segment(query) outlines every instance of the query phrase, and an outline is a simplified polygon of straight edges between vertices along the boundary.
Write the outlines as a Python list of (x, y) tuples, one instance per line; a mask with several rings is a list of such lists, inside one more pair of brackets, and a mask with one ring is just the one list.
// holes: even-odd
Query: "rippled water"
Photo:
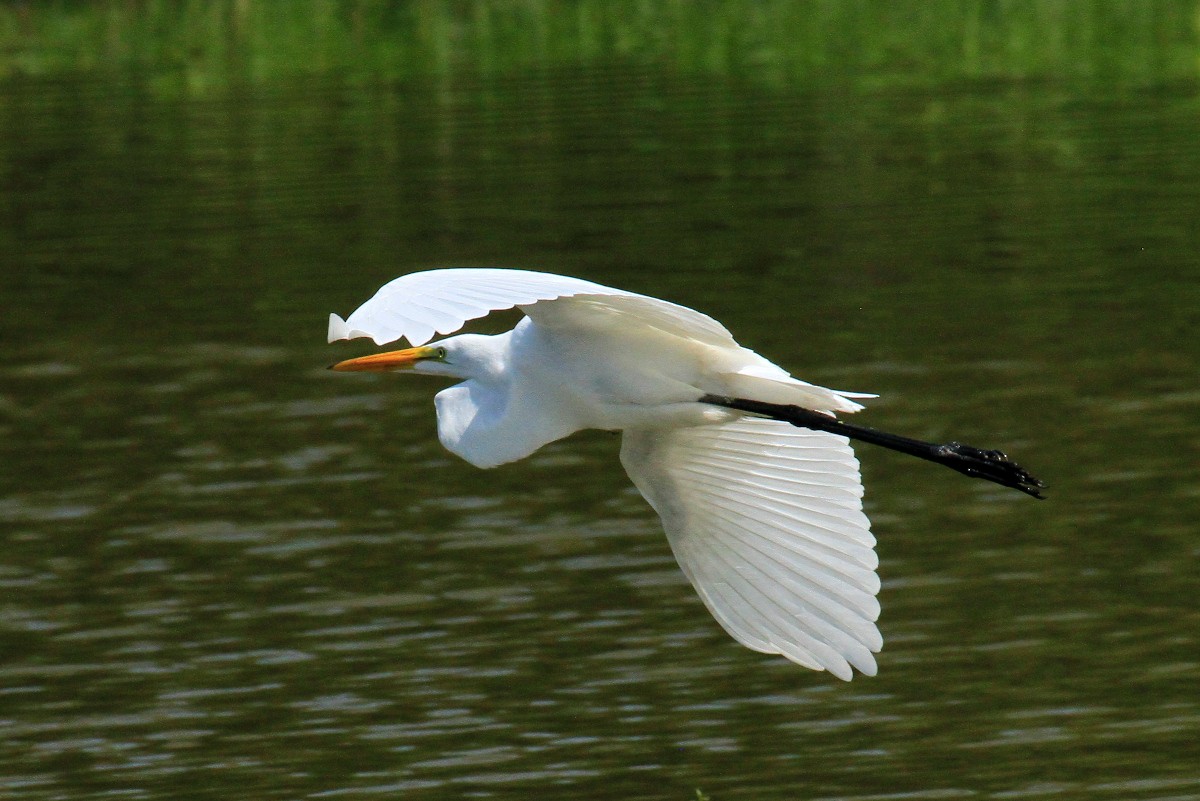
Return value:
[[(1028, 86), (869, 94), (793, 93), (614, 71), (460, 86), (351, 88), (323, 81), (200, 101), (161, 98), (143, 86), (11, 82), (3, 88), (0, 422), (0, 788), (17, 798), (668, 798), (949, 799), (958, 798), (1179, 799), (1200, 797), (1197, 492), (1200, 151), (1194, 87), (1124, 95)], [(589, 431), (497, 471), (478, 472), (437, 446), (430, 398), (438, 382), (329, 374), (323, 365), (365, 347), (323, 345), (325, 314), (348, 312), (394, 274), (441, 263), (548, 268), (670, 298), (712, 313), (748, 344), (815, 382), (882, 393), (862, 420), (880, 428), (1007, 449), (1052, 485), (1044, 503), (889, 454), (860, 450), (884, 576), (880, 676), (847, 684), (741, 648), (718, 630), (676, 567), (655, 518), (619, 469), (615, 436)]]

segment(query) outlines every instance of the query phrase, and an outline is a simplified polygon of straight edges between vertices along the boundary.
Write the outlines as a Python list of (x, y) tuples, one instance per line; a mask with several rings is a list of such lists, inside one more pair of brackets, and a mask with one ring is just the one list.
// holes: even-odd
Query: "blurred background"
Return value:
[[(0, 795), (20, 799), (576, 798), (587, 799), (1200, 799), (1200, 535), (1200, 344), (1200, 3), (1195, 0), (488, 1), (292, 0), (0, 2), (0, 755)], [(883, 575), (880, 675), (845, 683), (739, 647), (717, 627), (675, 565), (656, 518), (620, 470), (615, 436), (584, 432), (514, 465), (478, 472), (436, 444), (431, 379), (330, 375), (325, 364), (371, 350), (368, 342), (324, 344), (327, 313), (348, 314), (389, 278), (422, 268), (458, 265), (518, 267), (565, 273), (677, 301), (720, 318), (741, 341), (811, 382), (881, 394), (855, 422), (928, 439), (956, 439), (1009, 452), (1050, 485), (1044, 503), (889, 453), (859, 448)]]

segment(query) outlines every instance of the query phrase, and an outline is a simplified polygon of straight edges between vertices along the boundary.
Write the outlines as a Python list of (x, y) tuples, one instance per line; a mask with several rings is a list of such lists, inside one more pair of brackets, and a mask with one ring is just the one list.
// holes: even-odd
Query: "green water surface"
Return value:
[[(1200, 344), (1200, 93), (1192, 80), (961, 80), (892, 84), (752, 80), (659, 64), (610, 64), (364, 81), (329, 71), (180, 92), (135, 73), (19, 69), (0, 84), (0, 794), (17, 799), (446, 798), (728, 799), (1200, 799), (1200, 534)], [(368, 342), (324, 344), (326, 314), (347, 314), (387, 279), (417, 269), (455, 264), (549, 269), (671, 299), (715, 315), (744, 343), (813, 382), (880, 394), (858, 421), (890, 431), (1006, 449), (1050, 485), (1045, 503), (886, 452), (859, 449), (883, 575), (880, 675), (845, 683), (739, 647), (713, 622), (675, 565), (655, 517), (619, 469), (616, 436), (584, 432), (513, 465), (481, 472), (443, 452), (434, 434), (433, 379), (331, 375), (328, 362), (372, 350)]]

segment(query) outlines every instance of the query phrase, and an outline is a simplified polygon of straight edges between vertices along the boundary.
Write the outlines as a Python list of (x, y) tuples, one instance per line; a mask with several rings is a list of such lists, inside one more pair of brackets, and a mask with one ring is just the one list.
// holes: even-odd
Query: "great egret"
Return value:
[[(866, 395), (828, 389), (801, 381), (753, 351), (738, 345), (725, 327), (707, 315), (673, 303), (565, 276), (507, 269), (442, 269), (415, 273), (392, 280), (345, 320), (330, 315), (328, 341), (367, 336), (380, 345), (406, 337), (412, 348), (341, 361), (330, 368), (341, 371), (405, 371), (464, 379), (435, 395), (439, 438), (447, 449), (482, 469), (521, 459), (546, 444), (588, 427), (623, 431), (620, 459), (635, 486), (659, 514), (677, 561), (714, 617), (741, 644), (849, 680), (853, 669), (874, 676), (882, 639), (878, 629), (878, 558), (861, 499), (863, 493), (858, 464), (847, 438), (862, 440), (915, 455), (1038, 497), (1042, 484), (1000, 452), (923, 442), (839, 422), (833, 414), (856, 412)], [(526, 315), (511, 331), (493, 336), (462, 334), (427, 345), (434, 335), (456, 332), (468, 321), (514, 306)]]

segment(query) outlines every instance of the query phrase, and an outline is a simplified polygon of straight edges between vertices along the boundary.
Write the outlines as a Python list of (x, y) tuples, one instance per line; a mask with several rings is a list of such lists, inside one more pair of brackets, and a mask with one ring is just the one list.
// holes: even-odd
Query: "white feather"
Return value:
[(777, 654), (848, 680), (853, 668), (871, 676), (877, 671), (873, 654), (883, 647), (875, 622), (879, 616), (877, 564), (869, 522), (862, 511), (858, 464), (845, 438), (764, 419), (745, 418), (718, 425), (626, 431), (620, 458), (634, 483), (659, 514), (679, 564), (717, 620), (738, 641), (755, 650)]
[(531, 271), (491, 268), (454, 268), (413, 273), (388, 282), (344, 321), (331, 315), (329, 341), (365, 335), (381, 345), (405, 338), (415, 347), (426, 343), (436, 334), (452, 334), (470, 320), (486, 316), (491, 312), (517, 307), (536, 320), (541, 314), (547, 326), (564, 319), (543, 308), (547, 301), (576, 298), (587, 302), (571, 304), (570, 315), (580, 315), (570, 322), (574, 327), (585, 317), (594, 323), (607, 314), (619, 317), (621, 324), (635, 323), (681, 336), (732, 344), (732, 336), (720, 323), (701, 313), (673, 303), (571, 277)]

